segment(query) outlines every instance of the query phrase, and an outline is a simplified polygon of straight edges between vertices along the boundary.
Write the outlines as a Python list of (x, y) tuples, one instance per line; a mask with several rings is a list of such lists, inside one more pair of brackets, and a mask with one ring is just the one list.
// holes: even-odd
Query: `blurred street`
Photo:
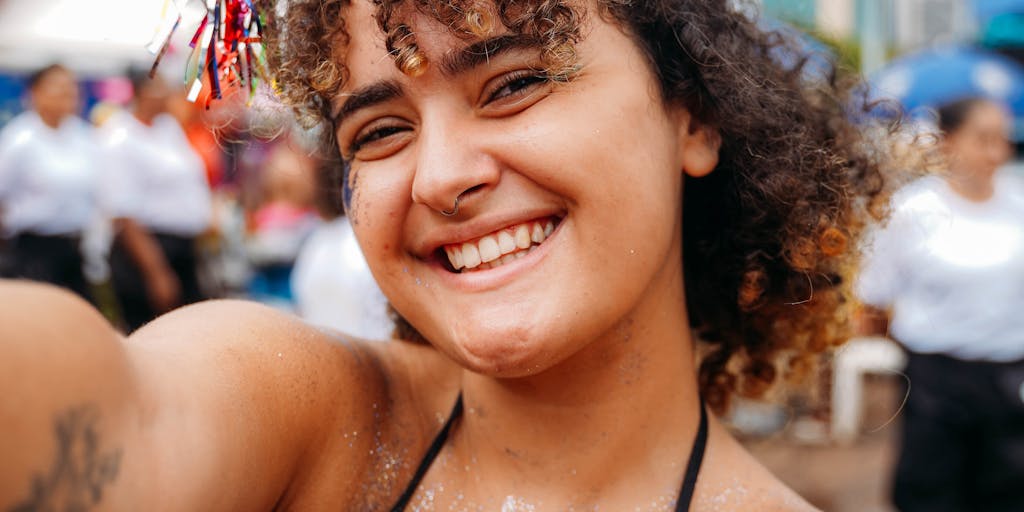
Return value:
[(770, 436), (744, 439), (744, 444), (758, 459), (790, 486), (816, 506), (827, 512), (895, 512), (888, 495), (895, 450), (899, 435), (899, 422), (894, 418), (900, 385), (898, 376), (870, 376), (865, 379), (864, 400), (865, 408), (861, 434), (852, 444), (844, 445), (827, 440), (812, 442), (799, 440), (792, 427)]

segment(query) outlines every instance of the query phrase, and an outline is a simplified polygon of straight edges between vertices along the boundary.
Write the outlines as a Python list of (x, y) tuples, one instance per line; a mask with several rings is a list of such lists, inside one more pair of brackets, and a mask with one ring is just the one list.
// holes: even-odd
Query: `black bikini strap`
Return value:
[[(436, 457), (446, 442), (451, 428), (455, 420), (462, 416), (463, 408), (463, 399), (460, 391), (452, 411), (443, 427), (434, 439), (407, 487), (390, 512), (403, 512)], [(698, 430), (692, 448), (682, 486), (676, 504), (676, 512), (687, 512), (691, 503), (706, 448), (708, 422), (706, 408), (702, 399), (700, 403), (701, 414)]]
[(676, 512), (687, 512), (689, 509), (702, 463), (706, 445), (708, 424), (706, 409), (702, 397), (700, 403), (701, 412), (699, 426), (692, 448), (682, 486), (676, 504)]
[(458, 396), (455, 404), (446, 422), (431, 444), (428, 450), (421, 461), (410, 483), (391, 510), (391, 512), (402, 512), (408, 504), (426, 473), (448, 438), (449, 432), (454, 421), (461, 416), (463, 409), (463, 403), (461, 391)]

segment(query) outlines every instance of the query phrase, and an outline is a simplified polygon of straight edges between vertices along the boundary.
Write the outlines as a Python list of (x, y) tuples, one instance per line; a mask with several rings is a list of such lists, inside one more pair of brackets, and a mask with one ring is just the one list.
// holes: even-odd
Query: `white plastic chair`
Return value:
[(851, 339), (837, 350), (834, 357), (832, 396), (831, 434), (834, 441), (845, 444), (853, 442), (858, 435), (863, 414), (863, 377), (870, 373), (893, 373), (902, 371), (906, 363), (906, 356), (897, 343), (886, 337), (864, 337)]

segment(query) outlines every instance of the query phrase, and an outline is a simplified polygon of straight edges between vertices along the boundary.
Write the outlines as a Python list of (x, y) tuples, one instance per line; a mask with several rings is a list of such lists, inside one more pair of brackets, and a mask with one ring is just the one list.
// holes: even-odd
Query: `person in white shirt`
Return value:
[(340, 169), (326, 160), (317, 171), (318, 204), (321, 216), (327, 221), (317, 227), (305, 241), (295, 261), (291, 281), (296, 313), (312, 324), (344, 332), (369, 340), (388, 340), (394, 336), (395, 325), (389, 316), (387, 300), (371, 273), (348, 218), (344, 215), (343, 202), (344, 187)]
[(28, 80), (30, 109), (16, 117), (0, 131), (0, 226), (6, 245), (2, 275), (54, 283), (70, 289), (92, 301), (89, 286), (82, 272), (83, 259), (80, 247), (82, 233), (96, 217), (98, 164), (94, 150), (92, 129), (74, 114), (79, 106), (79, 92), (74, 73), (55, 63), (36, 72)]
[(116, 113), (103, 127), (104, 147), (109, 165), (105, 168), (103, 201), (106, 212), (113, 220), (115, 237), (110, 256), (112, 280), (119, 300), (123, 319), (130, 332), (163, 312), (203, 299), (197, 275), (196, 238), (209, 227), (211, 219), (211, 196), (202, 161), (189, 144), (181, 126), (166, 112), (171, 89), (162, 79), (138, 75), (132, 77), (136, 95), (132, 113)]
[(1009, 116), (1001, 106), (983, 99), (964, 99), (939, 108), (939, 126), (949, 169), (947, 176), (929, 176), (912, 183), (895, 196), (891, 221), (874, 235), (857, 287), (861, 299), (889, 317), (889, 333), (907, 349), (909, 390), (903, 411), (903, 435), (893, 488), (894, 502), (901, 511), (1024, 510), (1024, 487), (1019, 486), (1024, 470), (1024, 183), (1017, 176), (997, 171), (1010, 157)]

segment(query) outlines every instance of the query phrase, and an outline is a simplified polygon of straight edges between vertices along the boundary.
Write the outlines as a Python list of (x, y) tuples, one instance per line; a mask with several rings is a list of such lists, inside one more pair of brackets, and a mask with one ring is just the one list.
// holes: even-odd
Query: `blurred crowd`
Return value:
[(67, 287), (100, 308), (113, 324), (129, 333), (168, 310), (204, 299), (246, 297), (303, 315), (313, 322), (370, 338), (387, 338), (391, 332), (384, 298), (375, 284), (342, 213), (338, 169), (328, 169), (314, 155), (313, 136), (279, 117), (256, 118), (242, 98), (219, 101), (206, 110), (204, 101), (188, 102), (182, 88), (170, 86), (161, 76), (133, 70), (107, 85), (105, 94), (81, 117), (81, 89), (74, 72), (56, 63), (27, 76), (24, 110), (3, 125), (0, 137), (0, 275), (44, 281)]

